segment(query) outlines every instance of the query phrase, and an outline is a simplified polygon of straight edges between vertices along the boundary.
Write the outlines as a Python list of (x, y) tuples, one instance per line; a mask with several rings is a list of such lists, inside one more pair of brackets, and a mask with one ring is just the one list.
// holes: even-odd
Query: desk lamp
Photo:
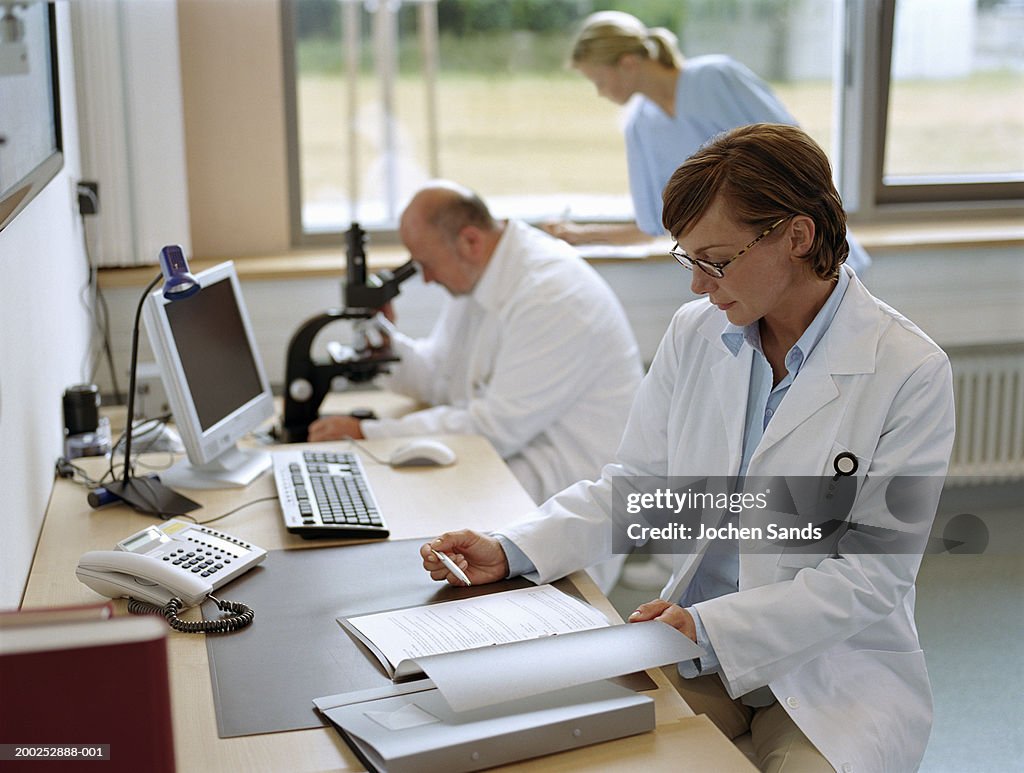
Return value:
[(163, 296), (171, 302), (190, 297), (200, 291), (201, 287), (190, 271), (182, 248), (177, 245), (169, 245), (162, 248), (159, 255), (161, 271), (144, 290), (136, 311), (133, 332), (124, 452), (124, 469), (122, 479), (105, 485), (108, 491), (142, 512), (160, 516), (180, 515), (199, 508), (199, 504), (163, 485), (153, 476), (134, 478), (131, 473), (131, 450), (133, 430), (139, 332), (141, 315), (146, 298), (163, 278)]

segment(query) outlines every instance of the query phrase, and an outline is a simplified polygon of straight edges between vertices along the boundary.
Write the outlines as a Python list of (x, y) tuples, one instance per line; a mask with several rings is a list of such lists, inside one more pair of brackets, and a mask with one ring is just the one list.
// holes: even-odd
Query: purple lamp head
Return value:
[(174, 301), (190, 297), (199, 291), (201, 287), (197, 280), (190, 272), (189, 267), (182, 248), (178, 245), (168, 245), (160, 250), (160, 266), (165, 279), (163, 290), (163, 294), (166, 299)]

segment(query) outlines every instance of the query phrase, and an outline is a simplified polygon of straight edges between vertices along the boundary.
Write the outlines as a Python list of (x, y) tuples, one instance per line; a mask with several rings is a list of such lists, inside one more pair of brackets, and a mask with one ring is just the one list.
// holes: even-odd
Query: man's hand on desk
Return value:
[(436, 582), (446, 580), (453, 585), (464, 585), (437, 558), (432, 551), (436, 550), (446, 554), (463, 570), (474, 585), (495, 582), (506, 578), (509, 571), (508, 563), (505, 553), (497, 539), (471, 530), (460, 530), (443, 534), (434, 540), (421, 546), (420, 551), (424, 568)]
[(658, 620), (674, 627), (692, 640), (696, 641), (696, 627), (692, 616), (684, 609), (679, 606), (660, 599), (656, 599), (639, 606), (628, 618), (629, 623), (642, 622), (652, 620)]
[(311, 423), (308, 429), (308, 442), (315, 442), (348, 439), (363, 439), (364, 435), (361, 430), (360, 419), (347, 415), (324, 416)]

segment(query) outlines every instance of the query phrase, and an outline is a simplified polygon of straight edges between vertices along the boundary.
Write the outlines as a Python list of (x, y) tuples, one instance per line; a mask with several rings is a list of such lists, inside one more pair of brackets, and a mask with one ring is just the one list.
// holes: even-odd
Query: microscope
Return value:
[(353, 348), (333, 342), (327, 345), (328, 361), (315, 361), (311, 350), (316, 336), (323, 327), (338, 320), (370, 320), (391, 300), (399, 294), (398, 286), (416, 272), (415, 264), (410, 260), (393, 271), (384, 269), (367, 278), (365, 247), (366, 232), (354, 222), (346, 233), (347, 274), (344, 289), (344, 309), (329, 309), (305, 321), (292, 337), (287, 350), (285, 404), (281, 439), (285, 442), (306, 442), (309, 425), (319, 416), (319, 409), (335, 378), (342, 377), (353, 383), (365, 383), (388, 370), (388, 364), (398, 360), (387, 347), (375, 347), (365, 340)]

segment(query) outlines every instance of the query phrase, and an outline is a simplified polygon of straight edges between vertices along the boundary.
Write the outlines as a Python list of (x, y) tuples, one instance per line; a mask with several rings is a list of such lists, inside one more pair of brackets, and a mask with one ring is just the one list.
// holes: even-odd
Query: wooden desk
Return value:
[[(336, 731), (325, 728), (224, 739), (218, 738), (204, 637), (169, 631), (168, 644), (177, 768), (184, 773), (215, 771), (285, 771), (362, 770)], [(497, 528), (531, 509), (532, 502), (490, 445), (482, 436), (443, 436), (459, 457), (454, 467), (392, 469), (363, 456), (368, 476), (388, 521), (393, 539), (427, 537), (447, 529), (471, 526), (482, 529)], [(513, 767), (525, 770), (625, 770), (642, 766), (651, 770), (752, 771), (743, 756), (703, 717), (696, 717), (657, 668), (649, 672), (659, 686), (654, 696), (658, 726), (657, 732), (534, 760)], [(95, 511), (86, 504), (85, 488), (60, 479), (55, 484), (28, 580), (23, 607), (33, 607), (97, 601), (96, 594), (78, 581), (74, 572), (78, 557), (87, 550), (111, 548), (118, 540), (153, 523), (153, 519), (118, 505)], [(255, 503), (213, 525), (268, 549), (320, 548), (344, 543), (304, 540), (285, 531), (276, 500)], [(186, 492), (205, 506), (192, 515), (203, 522), (242, 504), (275, 495), (272, 477), (266, 473), (245, 489)], [(586, 598), (614, 620), (617, 613), (584, 572), (572, 578)], [(366, 447), (380, 457), (398, 444), (398, 440), (365, 441)], [(79, 460), (99, 476), (106, 460)], [(309, 447), (348, 448), (348, 443), (323, 443)], [(147, 457), (148, 463), (167, 463), (167, 454)]]

